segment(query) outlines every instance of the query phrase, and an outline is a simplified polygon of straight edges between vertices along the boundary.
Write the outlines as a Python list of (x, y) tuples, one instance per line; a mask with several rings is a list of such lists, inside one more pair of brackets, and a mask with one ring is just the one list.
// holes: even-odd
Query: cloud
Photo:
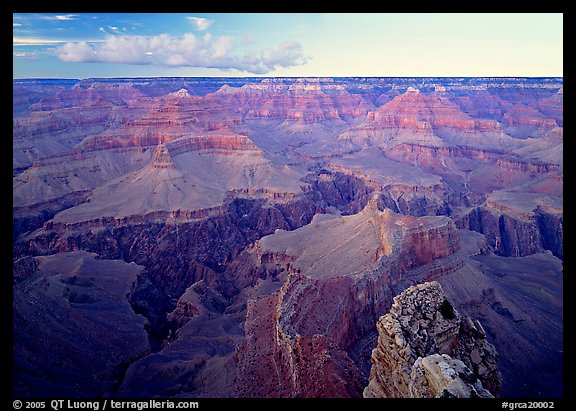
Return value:
[(69, 62), (118, 63), (123, 64), (196, 67), (243, 71), (258, 74), (265, 74), (280, 68), (285, 68), (304, 64), (310, 59), (303, 54), (301, 45), (294, 41), (287, 41), (273, 48), (268, 48), (255, 52), (239, 52), (236, 46), (234, 38), (229, 36), (214, 36), (208, 33), (200, 37), (189, 32), (180, 37), (165, 34), (154, 36), (108, 36), (103, 42), (96, 44), (85, 41), (77, 42), (68, 42), (51, 50), (61, 61)]
[(256, 41), (254, 36), (252, 33), (248, 32), (249, 33), (245, 33), (242, 38), (243, 44), (248, 45), (256, 44), (255, 43)]
[(286, 41), (278, 46), (276, 49), (268, 48), (262, 51), (261, 56), (262, 62), (267, 66), (275, 67), (276, 66), (284, 66), (289, 65), (293, 62), (301, 59), (301, 47), (299, 43), (295, 41)]
[(78, 20), (78, 16), (73, 14), (69, 14), (67, 15), (56, 15), (55, 18), (57, 20), (63, 21), (74, 20)]
[(69, 21), (72, 20), (78, 20), (79, 16), (75, 14), (67, 14), (65, 15), (42, 15), (40, 18), (44, 20)]
[(19, 52), (13, 51), (13, 57), (16, 58), (32, 61), (34, 61), (38, 60), (38, 55), (41, 53), (37, 52)]
[(87, 42), (78, 42), (74, 43), (66, 43), (58, 48), (57, 56), (63, 61), (72, 62), (82, 62), (93, 61), (96, 54)]
[[(71, 41), (68, 39), (45, 38), (37, 37), (25, 37), (13, 36), (13, 46), (21, 47), (24, 46), (52, 46), (64, 44)], [(84, 42), (94, 43), (103, 42), (103, 40), (94, 39), (86, 40), (85, 38)]]
[(13, 37), (13, 46), (46, 46), (55, 45), (59, 44), (66, 43), (66, 40), (51, 39), (41, 38), (19, 37)]
[(187, 18), (193, 25), (196, 29), (196, 30), (201, 31), (205, 30), (215, 21), (204, 18), (189, 16)]

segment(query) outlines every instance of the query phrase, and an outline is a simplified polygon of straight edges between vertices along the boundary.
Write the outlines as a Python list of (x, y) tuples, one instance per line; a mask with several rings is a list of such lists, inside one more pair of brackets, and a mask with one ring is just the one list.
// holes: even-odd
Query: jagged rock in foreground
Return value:
[(493, 398), (492, 394), (484, 388), (476, 376), (461, 360), (451, 358), (448, 354), (433, 354), (423, 358), (419, 357), (412, 367), (410, 377), (409, 390), (412, 397), (423, 398), (472, 398), (476, 397), (485, 398)]
[(363, 392), (364, 397), (399, 397), (403, 398), (424, 397), (492, 397), (492, 393), (498, 395), (501, 384), (501, 376), (496, 364), (498, 355), (493, 345), (486, 340), (486, 334), (478, 321), (460, 315), (447, 300), (439, 283), (434, 281), (412, 286), (396, 297), (389, 313), (381, 317), (377, 324), (379, 335), (377, 347), (372, 351), (372, 366), (369, 383)]

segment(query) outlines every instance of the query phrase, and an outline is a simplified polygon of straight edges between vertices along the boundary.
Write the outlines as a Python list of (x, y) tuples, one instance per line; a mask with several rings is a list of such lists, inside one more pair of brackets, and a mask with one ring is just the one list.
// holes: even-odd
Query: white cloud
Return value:
[(304, 64), (309, 60), (303, 53), (301, 45), (294, 41), (285, 42), (274, 48), (267, 48), (258, 52), (245, 52), (241, 54), (237, 49), (233, 37), (225, 36), (214, 36), (208, 33), (200, 37), (189, 32), (180, 37), (165, 34), (154, 36), (109, 36), (102, 42), (98, 44), (87, 42), (68, 42), (51, 50), (62, 61), (73, 62), (116, 63), (143, 65), (182, 66), (239, 70), (256, 74), (266, 74), (278, 68), (285, 68)]
[(55, 19), (58, 20), (63, 21), (74, 20), (78, 20), (78, 16), (73, 14), (70, 14), (66, 15), (59, 15), (55, 16)]
[(23, 25), (19, 23), (15, 23), (14, 21), (13, 26), (14, 27), (19, 27)]
[(189, 16), (187, 18), (193, 25), (196, 29), (196, 30), (201, 31), (205, 30), (215, 21), (204, 18)]
[(14, 58), (26, 60), (31, 61), (38, 61), (43, 53), (45, 52), (37, 51), (30, 51), (32, 52), (24, 51), (13, 51), (13, 56)]
[[(54, 46), (68, 43), (71, 41), (68, 39), (44, 38), (38, 37), (25, 37), (13, 36), (13, 46), (19, 46), (17, 47), (28, 46)], [(90, 43), (94, 43), (103, 42), (103, 40), (93, 39), (86, 39), (82, 41)]]
[(67, 14), (65, 15), (42, 15), (38, 18), (40, 18), (44, 20), (50, 20), (63, 21), (78, 20), (79, 16), (75, 14)]
[(13, 46), (44, 46), (55, 45), (59, 44), (66, 43), (66, 40), (51, 39), (41, 38), (19, 37), (13, 37)]
[(299, 43), (294, 41), (287, 41), (279, 45), (276, 49), (268, 48), (262, 51), (261, 55), (262, 61), (265, 65), (272, 66), (285, 66), (291, 62), (299, 60), (301, 57), (301, 47)]
[(95, 61), (93, 60), (96, 56), (96, 52), (85, 42), (78, 42), (74, 43), (66, 43), (58, 48), (58, 56), (62, 61), (73, 62), (78, 62)]

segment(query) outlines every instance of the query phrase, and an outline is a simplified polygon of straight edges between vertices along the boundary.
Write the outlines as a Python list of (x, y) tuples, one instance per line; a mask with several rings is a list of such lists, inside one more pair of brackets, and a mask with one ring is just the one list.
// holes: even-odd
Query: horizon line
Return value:
[(76, 80), (105, 79), (140, 79), (163, 78), (171, 78), (175, 79), (188, 78), (192, 78), (215, 79), (219, 78), (224, 79), (293, 79), (310, 78), (315, 79), (326, 78), (330, 79), (345, 78), (364, 78), (368, 79), (383, 78), (395, 78), (404, 79), (415, 78), (419, 79), (432, 78), (455, 78), (472, 79), (470, 78), (511, 79), (523, 78), (532, 79), (563, 79), (563, 75), (549, 76), (550, 75), (537, 76), (515, 75), (514, 76), (498, 75), (486, 76), (488, 75), (474, 76), (448, 75), (444, 76), (395, 76), (391, 75), (373, 76), (354, 75), (346, 76), (329, 76), (323, 75), (321, 76), (137, 76), (93, 77), (92, 76), (83, 78), (77, 77), (55, 77), (51, 76), (43, 77), (13, 77), (13, 80)]

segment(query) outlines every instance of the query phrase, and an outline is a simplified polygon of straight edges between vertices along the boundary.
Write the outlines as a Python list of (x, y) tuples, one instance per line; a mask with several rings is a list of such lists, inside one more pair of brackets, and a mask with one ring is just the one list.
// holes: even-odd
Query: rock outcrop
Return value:
[(564, 359), (563, 288), (564, 276), (562, 262), (548, 251), (524, 257), (503, 257), (492, 254), (476, 255), (468, 259), (461, 269), (438, 278), (448, 300), (463, 315), (480, 320), (489, 340), (499, 353), (498, 367), (502, 375), (502, 396), (519, 397), (539, 396), (545, 392), (553, 398), (562, 397), (564, 389), (562, 380)]
[(446, 354), (433, 354), (423, 358), (419, 357), (413, 365), (410, 376), (409, 391), (412, 397), (417, 398), (493, 398), (492, 394), (482, 386), (482, 384), (474, 374), (462, 361), (455, 359)]
[(446, 298), (439, 283), (431, 282), (410, 287), (394, 299), (394, 303), (389, 313), (381, 317), (377, 325), (379, 334), (378, 343), (372, 354), (372, 366), (369, 383), (364, 392), (364, 397), (490, 397), (499, 393), (502, 379), (496, 364), (498, 356), (492, 344), (487, 341), (485, 332), (479, 322), (460, 315)]
[(458, 227), (478, 232), (485, 235), (489, 244), (498, 254), (506, 256), (519, 257), (550, 250), (556, 257), (563, 258), (563, 215), (562, 206), (558, 197), (531, 193), (524, 193), (497, 191), (488, 197), (486, 205), (470, 209), (468, 213), (454, 220)]
[[(405, 273), (421, 268), (431, 276), (443, 274), (434, 272), (434, 263), (458, 255), (460, 243), (454, 226), (447, 217), (428, 217), (418, 218), (398, 215), (388, 210), (378, 211), (377, 201), (373, 198), (361, 213), (346, 217), (316, 216), (310, 225), (291, 232), (279, 231), (258, 241), (251, 251), (256, 260), (250, 264), (254, 267), (250, 272), (260, 277), (253, 279), (251, 284), (256, 285), (263, 280), (271, 283), (269, 291), (248, 301), (245, 327), (246, 341), (239, 351), (238, 390), (240, 396), (353, 397), (359, 396), (366, 379), (363, 373), (367, 344), (373, 333), (374, 321), (391, 305), (392, 287), (400, 281)], [(459, 266), (456, 256), (452, 270)], [(258, 269), (259, 265), (267, 268), (263, 272)], [(338, 255), (347, 255), (346, 259), (339, 259)], [(244, 283), (246, 277), (238, 278)]]

